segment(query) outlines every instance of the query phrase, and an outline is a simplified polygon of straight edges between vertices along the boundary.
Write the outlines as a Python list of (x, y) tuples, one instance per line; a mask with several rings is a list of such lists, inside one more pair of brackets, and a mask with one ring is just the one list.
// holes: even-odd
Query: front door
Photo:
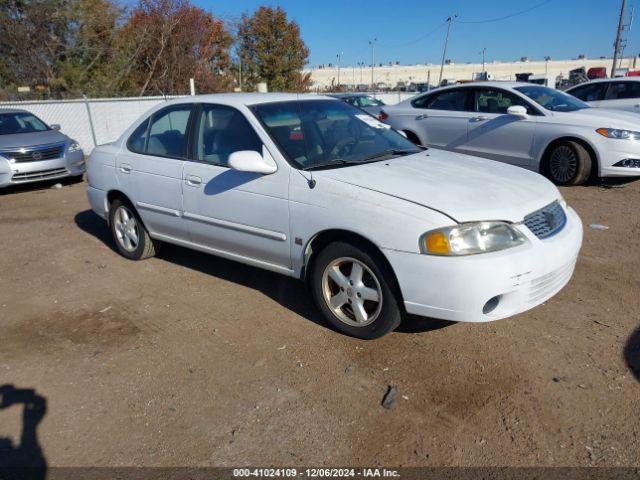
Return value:
[[(460, 148), (466, 153), (525, 167), (533, 167), (532, 146), (536, 128), (538, 111), (523, 99), (512, 93), (504, 90), (493, 88), (479, 88), (474, 90), (474, 114), (468, 121), (467, 142)], [(514, 105), (520, 105), (527, 108), (528, 118), (523, 118), (507, 114), (507, 109)]]
[(183, 171), (183, 199), (184, 217), (189, 229), (192, 242), (221, 254), (250, 261), (275, 270), (290, 270), (289, 210), (288, 205), (288, 172), (282, 168), (270, 175), (236, 171), (228, 166), (229, 156), (235, 151), (252, 150), (270, 157), (269, 152), (243, 113), (236, 109), (226, 106), (203, 104), (197, 111), (194, 124), (194, 160), (186, 162)]

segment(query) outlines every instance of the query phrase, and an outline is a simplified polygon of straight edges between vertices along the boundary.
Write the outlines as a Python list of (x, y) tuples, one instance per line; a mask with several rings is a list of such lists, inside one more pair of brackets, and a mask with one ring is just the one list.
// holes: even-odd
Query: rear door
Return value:
[(624, 81), (615, 81), (610, 83), (605, 98), (605, 102), (600, 102), (599, 106), (607, 108), (622, 110), (640, 113), (640, 81), (633, 81), (628, 80)]
[(187, 156), (191, 112), (193, 108), (193, 104), (179, 104), (168, 106), (154, 113), (147, 124), (145, 132), (143, 123), (132, 135), (127, 145), (127, 151), (120, 155), (118, 161), (118, 172), (121, 182), (128, 184), (126, 192), (131, 199), (149, 231), (156, 236), (180, 239), (186, 239), (188, 235), (181, 213), (182, 209), (182, 173), (184, 161)]
[(470, 119), (475, 115), (470, 107), (469, 98), (470, 88), (454, 88), (420, 97), (412, 102), (414, 109), (413, 123), (418, 136), (425, 145), (459, 152), (467, 139), (467, 125)]
[[(474, 89), (472, 94), (475, 113), (468, 121), (468, 137), (466, 143), (460, 148), (467, 153), (520, 166), (528, 167), (532, 165), (532, 146), (536, 128), (537, 118), (540, 112), (522, 98), (511, 92), (497, 88), (482, 87)], [(516, 105), (527, 107), (528, 118), (524, 119), (516, 116), (507, 114), (507, 108)]]

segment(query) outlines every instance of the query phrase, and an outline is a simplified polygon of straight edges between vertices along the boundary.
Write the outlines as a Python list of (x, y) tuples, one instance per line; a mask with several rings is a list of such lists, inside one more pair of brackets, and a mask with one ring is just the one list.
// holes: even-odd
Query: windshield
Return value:
[(365, 107), (384, 106), (383, 102), (372, 97), (366, 96), (361, 96), (359, 99), (360, 107)]
[(515, 89), (528, 97), (546, 109), (555, 112), (569, 112), (587, 108), (591, 108), (587, 104), (576, 98), (568, 94), (551, 88), (533, 85), (531, 86), (523, 86), (515, 87)]
[(39, 132), (49, 130), (49, 127), (41, 120), (31, 113), (23, 112), (14, 112), (10, 113), (0, 113), (0, 135), (4, 135)]
[(421, 149), (385, 124), (368, 114), (340, 101), (324, 100), (312, 100), (308, 101), (292, 101), (262, 104), (251, 107), (253, 111), (279, 146), (284, 155), (297, 167), (303, 169), (327, 168), (392, 158), (396, 156), (419, 152)]

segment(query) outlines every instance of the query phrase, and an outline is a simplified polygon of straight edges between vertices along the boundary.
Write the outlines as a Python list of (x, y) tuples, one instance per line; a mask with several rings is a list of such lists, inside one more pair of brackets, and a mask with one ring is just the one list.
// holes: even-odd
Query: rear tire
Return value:
[(544, 172), (547, 177), (557, 185), (566, 186), (571, 186), (584, 184), (590, 176), (593, 164), (593, 160), (589, 152), (584, 146), (577, 142), (568, 140), (557, 143), (548, 153), (545, 160), (544, 168)]
[(327, 321), (337, 330), (353, 337), (364, 339), (373, 339), (381, 337), (394, 330), (401, 322), (404, 314), (394, 290), (393, 274), (384, 263), (376, 259), (377, 254), (344, 242), (335, 242), (326, 246), (318, 255), (313, 264), (310, 277), (312, 294), (319, 309)]
[(111, 203), (109, 211), (109, 224), (112, 235), (117, 248), (120, 254), (131, 260), (141, 260), (155, 256), (157, 247), (137, 213), (130, 203), (122, 199), (118, 198)]

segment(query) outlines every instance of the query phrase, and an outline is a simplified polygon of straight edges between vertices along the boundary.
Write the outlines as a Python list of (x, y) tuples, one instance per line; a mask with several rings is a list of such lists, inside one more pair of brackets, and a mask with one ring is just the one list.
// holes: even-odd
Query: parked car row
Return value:
[(378, 118), (396, 129), (403, 132), (416, 144), (497, 160), (541, 173), (558, 185), (580, 185), (592, 177), (639, 176), (640, 169), (640, 117), (633, 113), (592, 108), (578, 98), (552, 88), (525, 83), (509, 82), (476, 82), (453, 87), (441, 88), (384, 108)]

